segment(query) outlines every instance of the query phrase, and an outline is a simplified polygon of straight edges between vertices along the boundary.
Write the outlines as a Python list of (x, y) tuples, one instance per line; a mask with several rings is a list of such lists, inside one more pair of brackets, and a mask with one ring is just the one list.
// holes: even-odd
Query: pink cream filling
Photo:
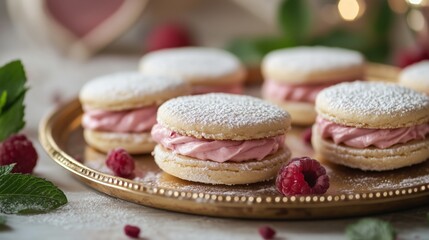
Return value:
[(402, 143), (406, 143), (413, 140), (424, 140), (429, 133), (429, 124), (423, 124), (410, 127), (391, 129), (375, 129), (355, 128), (337, 124), (322, 118), (319, 116), (316, 121), (316, 123), (323, 139), (332, 139), (337, 144), (343, 143), (348, 146), (361, 149), (372, 145), (378, 148), (383, 149), (388, 148), (396, 144)]
[(289, 84), (279, 83), (273, 80), (267, 79), (264, 83), (262, 87), (262, 94), (264, 98), (268, 98), (281, 101), (290, 101), (303, 102), (314, 103), (318, 93), (325, 88), (344, 81), (332, 81), (327, 83), (319, 84)]
[(217, 162), (224, 162), (228, 161), (235, 162), (241, 162), (251, 160), (262, 160), (267, 156), (276, 152), (279, 149), (284, 147), (285, 135), (262, 139), (237, 141), (229, 140), (219, 140), (199, 139), (192, 137), (181, 135), (166, 128), (158, 124), (156, 124), (152, 129), (152, 137), (156, 142), (178, 154), (187, 156), (203, 160), (209, 160)]
[(150, 131), (153, 125), (156, 124), (156, 120), (157, 106), (150, 106), (135, 109), (119, 111), (107, 111), (92, 109), (84, 109), (85, 111), (82, 120), (82, 124), (84, 128), (94, 130), (112, 132), (127, 133), (132, 132), (137, 133)]
[(243, 87), (241, 83), (239, 84), (226, 85), (214, 86), (210, 86), (196, 85), (192, 86), (192, 93), (195, 94), (215, 93), (225, 93), (238, 94), (242, 94), (243, 91)]

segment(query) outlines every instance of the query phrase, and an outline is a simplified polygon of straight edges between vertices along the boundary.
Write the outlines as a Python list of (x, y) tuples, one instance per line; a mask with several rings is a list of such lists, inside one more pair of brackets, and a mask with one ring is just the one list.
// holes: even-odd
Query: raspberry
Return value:
[(275, 230), (268, 226), (264, 226), (259, 228), (259, 233), (263, 239), (267, 240), (274, 239), (274, 238), (276, 234)]
[(129, 237), (134, 238), (139, 238), (140, 230), (140, 228), (136, 226), (130, 225), (125, 225), (124, 230), (125, 234)]
[(146, 43), (145, 50), (148, 51), (154, 51), (167, 48), (174, 48), (178, 47), (191, 46), (192, 42), (188, 32), (184, 27), (177, 24), (166, 24), (157, 27), (153, 31), (149, 33)]
[(0, 165), (8, 165), (13, 163), (17, 163), (16, 164), (12, 171), (14, 173), (32, 173), (35, 166), (37, 162), (38, 155), (32, 143), (26, 136), (21, 134), (11, 136), (3, 142), (0, 146)]
[(284, 195), (291, 195), (314, 194), (322, 194), (326, 192), (329, 187), (329, 178), (326, 174), (325, 168), (317, 161), (308, 157), (293, 158), (289, 163), (283, 165), (278, 174), (276, 181), (276, 186), (278, 191)]
[(117, 176), (127, 178), (132, 178), (134, 174), (133, 174), (135, 166), (134, 161), (134, 159), (123, 149), (120, 148), (110, 151), (107, 157), (106, 164), (114, 173)]
[(303, 133), (302, 132), (302, 136), (303, 140), (306, 144), (311, 145), (312, 132), (312, 128), (310, 127), (306, 129), (305, 129)]
[(429, 50), (422, 48), (424, 47), (418, 46), (417, 48), (413, 49), (409, 49), (403, 50), (398, 53), (395, 58), (396, 65), (397, 65), (402, 68), (406, 67), (407, 66), (421, 61), (427, 59), (429, 59)]

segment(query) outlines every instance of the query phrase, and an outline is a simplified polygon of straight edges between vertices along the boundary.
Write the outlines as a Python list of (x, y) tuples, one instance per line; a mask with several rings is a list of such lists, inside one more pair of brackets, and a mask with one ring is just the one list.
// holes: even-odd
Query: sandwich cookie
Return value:
[(179, 178), (196, 182), (231, 185), (236, 184), (246, 184), (268, 180), (274, 178), (281, 165), (289, 160), (291, 153), (285, 145), (285, 134), (290, 128), (290, 117), (288, 113), (277, 107), (254, 97), (220, 93), (180, 97), (168, 101), (159, 108), (157, 119), (158, 123), (152, 128), (152, 137), (158, 144), (153, 152), (156, 164), (164, 171)]
[(351, 83), (344, 83), (322, 90), (317, 97), (316, 102), (317, 120), (313, 127), (312, 142), (315, 151), (325, 159), (335, 163), (364, 170), (382, 171), (400, 168), (422, 162), (429, 158), (429, 97), (410, 89), (393, 84), (370, 82), (355, 82)]
[(184, 48), (167, 49), (153, 52), (147, 54), (140, 60), (140, 71), (145, 74), (175, 77), (183, 79), (191, 84), (193, 94), (200, 94), (214, 92), (221, 92), (239, 94), (243, 92), (243, 83), (245, 79), (245, 71), (242, 65), (238, 59), (230, 53), (220, 49), (197, 47), (188, 47)]
[(151, 128), (156, 122), (156, 114), (159, 105), (169, 99), (175, 97), (190, 93), (189, 85), (182, 80), (164, 77), (152, 76), (145, 76), (137, 72), (122, 72), (99, 77), (85, 84), (81, 90), (79, 97), (83, 107), (84, 113), (82, 119), (82, 125), (84, 129), (84, 138), (89, 145), (99, 150), (106, 152), (114, 148), (120, 147), (131, 153), (147, 153), (151, 152), (156, 144), (152, 139), (150, 135)]
[(402, 71), (399, 78), (399, 84), (401, 85), (429, 95), (429, 60), (427, 60), (409, 66), (402, 70)]
[(358, 80), (363, 78), (364, 72), (364, 59), (362, 55), (355, 51), (337, 48), (322, 47), (300, 47), (278, 50), (271, 52), (263, 59), (262, 66), (262, 71), (264, 78), (264, 83), (262, 87), (262, 94), (263, 98), (277, 104), (286, 110), (292, 115), (292, 124), (303, 125), (309, 125), (315, 122), (316, 114), (314, 107), (314, 103), (316, 96), (322, 89), (341, 82)]

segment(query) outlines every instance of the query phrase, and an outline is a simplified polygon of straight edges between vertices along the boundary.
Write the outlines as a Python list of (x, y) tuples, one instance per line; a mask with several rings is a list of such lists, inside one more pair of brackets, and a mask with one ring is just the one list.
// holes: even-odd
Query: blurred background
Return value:
[[(47, 107), (54, 106), (76, 96), (83, 83), (96, 76), (117, 71), (136, 70), (139, 58), (147, 52), (165, 48), (188, 46), (208, 46), (224, 48), (236, 54), (254, 74), (248, 75), (252, 78), (258, 78), (259, 64), (264, 55), (274, 49), (304, 45), (320, 45), (335, 46), (354, 49), (362, 52), (369, 61), (395, 65), (401, 67), (429, 58), (429, 0), (249, 0), (181, 0), (177, 1), (161, 0), (154, 1), (142, 0), (0, 0), (0, 66), (13, 59), (22, 59), (26, 67), (29, 83), (32, 89), (27, 96), (27, 118), (38, 120), (45, 114)], [(30, 121), (30, 127), (36, 127), (38, 121)]]

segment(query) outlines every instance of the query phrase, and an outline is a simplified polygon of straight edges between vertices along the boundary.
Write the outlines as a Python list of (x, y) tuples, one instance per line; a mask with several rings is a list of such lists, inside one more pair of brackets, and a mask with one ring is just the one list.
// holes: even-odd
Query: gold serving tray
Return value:
[[(327, 163), (322, 161), (330, 178), (330, 187), (324, 195), (298, 196), (282, 196), (276, 190), (273, 181), (255, 184), (232, 186), (210, 185), (190, 182), (178, 179), (161, 171), (155, 164), (151, 155), (145, 155), (135, 156), (136, 162), (136, 177), (132, 180), (122, 178), (112, 175), (104, 163), (105, 155), (87, 146), (83, 138), (80, 123), (82, 112), (80, 104), (77, 99), (66, 104), (47, 116), (40, 124), (40, 140), (44, 148), (53, 160), (69, 171), (80, 180), (91, 187), (106, 194), (132, 202), (147, 206), (179, 212), (221, 217), (265, 219), (302, 219), (333, 218), (364, 215), (398, 210), (423, 204), (429, 202), (429, 161), (418, 165), (397, 170), (384, 172), (365, 172)], [(302, 140), (301, 135), (304, 129), (294, 127), (287, 137), (287, 143), (294, 156), (305, 156), (316, 157), (311, 147)], [(398, 70), (390, 66), (370, 64), (367, 70), (368, 79), (380, 79), (395, 80)]]

